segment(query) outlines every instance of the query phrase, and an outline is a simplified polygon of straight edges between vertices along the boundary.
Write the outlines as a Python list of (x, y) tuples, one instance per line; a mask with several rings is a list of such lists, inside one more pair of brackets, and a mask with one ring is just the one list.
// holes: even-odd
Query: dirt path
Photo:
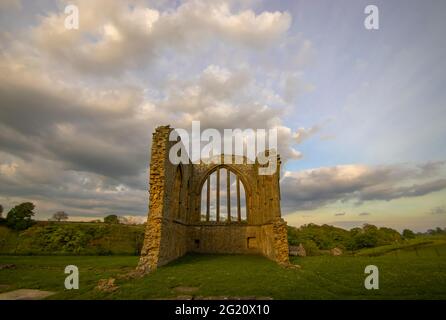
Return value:
[(8, 292), (0, 293), (0, 300), (38, 300), (43, 299), (51, 295), (55, 294), (55, 292), (31, 289), (19, 289), (17, 290), (10, 291)]

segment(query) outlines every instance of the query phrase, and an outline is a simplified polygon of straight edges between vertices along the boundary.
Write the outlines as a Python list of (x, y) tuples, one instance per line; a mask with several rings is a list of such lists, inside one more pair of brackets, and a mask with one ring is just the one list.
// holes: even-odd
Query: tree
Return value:
[(363, 232), (365, 233), (356, 234), (353, 238), (354, 244), (354, 248), (357, 249), (368, 248), (372, 248), (377, 246), (378, 240), (376, 233), (372, 232)]
[(18, 230), (24, 230), (30, 227), (33, 223), (32, 217), (35, 213), (33, 212), (35, 205), (30, 202), (26, 202), (16, 206), (9, 211), (6, 218), (7, 222), (7, 226), (13, 229)]
[(52, 219), (59, 222), (63, 220), (68, 220), (68, 214), (63, 211), (59, 211), (55, 213), (54, 213), (52, 217)]
[(403, 237), (406, 239), (411, 239), (415, 238), (415, 234), (412, 230), (406, 229), (404, 229), (402, 233)]
[(384, 245), (394, 243), (402, 240), (401, 235), (398, 231), (391, 228), (384, 227), (380, 227), (378, 231), (378, 241), (377, 245)]
[(5, 224), (6, 224), (6, 220), (7, 219), (3, 218), (2, 214), (4, 210), (2, 205), (0, 205), (0, 225)]
[(427, 232), (428, 234), (433, 235), (441, 235), (446, 233), (446, 227), (443, 231), (440, 227), (438, 227), (434, 230), (435, 229), (429, 229)]
[(111, 214), (113, 215), (109, 215), (104, 218), (104, 223), (113, 224), (117, 224), (119, 223), (119, 219), (117, 215)]

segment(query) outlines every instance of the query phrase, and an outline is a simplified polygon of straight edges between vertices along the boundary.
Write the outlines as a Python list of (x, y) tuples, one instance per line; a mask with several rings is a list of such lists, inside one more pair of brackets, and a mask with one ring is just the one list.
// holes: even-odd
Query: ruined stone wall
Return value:
[(285, 221), (281, 218), (277, 218), (273, 224), (273, 233), (274, 239), (273, 243), (274, 249), (274, 260), (281, 264), (289, 264), (289, 248), (287, 232), (287, 225)]
[(180, 223), (169, 221), (163, 221), (162, 230), (162, 239), (160, 249), (160, 253), (159, 257), (158, 266), (161, 266), (182, 256), (187, 253), (188, 249), (187, 226)]
[[(233, 164), (229, 165), (213, 164), (203, 164), (195, 165), (191, 185), (195, 191), (192, 199), (191, 212), (192, 217), (191, 222), (200, 225), (199, 232), (194, 232), (195, 241), (199, 241), (201, 247), (194, 250), (201, 252), (261, 253), (271, 259), (281, 263), (288, 263), (288, 247), (286, 223), (281, 217), (279, 177), (280, 173), (280, 158), (278, 158), (278, 164), (276, 172), (272, 175), (259, 175), (259, 164)], [(201, 210), (201, 189), (206, 179), (216, 168), (228, 168), (237, 174), (245, 186), (248, 216), (247, 227), (238, 226), (233, 224), (220, 224), (213, 222), (200, 222)], [(225, 162), (222, 155), (221, 162)]]
[(262, 236), (261, 249), (263, 254), (269, 258), (281, 264), (285, 264), (289, 263), (289, 248), (288, 243), (286, 222), (281, 218), (276, 218), (274, 222), (270, 224), (266, 224), (262, 226)]
[[(164, 200), (164, 206), (161, 230), (160, 254), (159, 255), (158, 266), (161, 266), (184, 255), (187, 251), (187, 221), (188, 187), (188, 182), (192, 173), (192, 165), (175, 165), (170, 162), (167, 154), (164, 165), (165, 179), (164, 191), (165, 189)], [(168, 142), (167, 144), (170, 148), (175, 142)], [(169, 128), (169, 133), (173, 129)]]
[(246, 225), (236, 224), (220, 225), (214, 224), (216, 225), (201, 225), (191, 226), (189, 229), (190, 251), (204, 253), (228, 253), (232, 254), (237, 253), (249, 253), (246, 243), (246, 236), (249, 231), (250, 227)]
[[(169, 135), (172, 130), (168, 125), (162, 127), (158, 127), (153, 135), (151, 154), (151, 161), (149, 173), (149, 211), (144, 242), (138, 267), (138, 271), (147, 272), (153, 270), (183, 255), (187, 252), (187, 232), (186, 225), (188, 210), (189, 197), (188, 182), (192, 173), (192, 165), (173, 165), (169, 160), (169, 152), (170, 148), (175, 142), (169, 142)], [(179, 176), (181, 176), (179, 186), (175, 183)]]
[[(190, 164), (173, 165), (169, 160), (169, 149), (175, 142), (169, 142), (169, 134), (173, 129), (167, 126), (157, 128), (153, 136), (149, 181), (149, 211), (144, 243), (138, 268), (140, 272), (149, 272), (183, 255), (188, 252), (261, 254), (282, 264), (289, 263), (286, 223), (281, 217), (280, 208), (280, 193), (279, 184), (280, 160), (278, 157), (278, 166), (275, 174), (262, 176), (258, 174), (259, 163), (227, 164)], [(241, 222), (200, 222), (201, 189), (205, 180), (215, 170), (222, 167), (229, 169), (239, 177), (245, 187), (247, 211), (247, 221)]]
[(247, 225), (233, 223), (229, 224), (200, 225), (190, 226), (188, 231), (189, 245), (188, 251), (203, 253), (219, 253), (242, 254), (261, 254), (273, 260), (283, 263), (288, 262), (288, 248), (286, 234), (281, 230), (279, 225), (273, 223), (261, 225)]
[(165, 139), (168, 132), (167, 127), (158, 127), (152, 137), (151, 162), (149, 173), (149, 213), (146, 228), (145, 236), (140, 259), (137, 269), (143, 272), (147, 272), (157, 269), (161, 243), (161, 229), (164, 211), (165, 183), (165, 160), (168, 153), (167, 146)]

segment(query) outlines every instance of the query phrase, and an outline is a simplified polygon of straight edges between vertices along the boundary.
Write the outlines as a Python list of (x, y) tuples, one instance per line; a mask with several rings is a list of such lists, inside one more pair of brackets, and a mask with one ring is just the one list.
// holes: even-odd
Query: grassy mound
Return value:
[(11, 230), (3, 226), (0, 226), (0, 254), (25, 255), (132, 255), (138, 255), (142, 246), (144, 231), (144, 225), (138, 225), (109, 224), (101, 223), (82, 223), (66, 222), (50, 223), (39, 223), (24, 231), (19, 232)]
[[(369, 257), (391, 254), (397, 255), (409, 251), (419, 255), (419, 250), (425, 248), (429, 248), (435, 251), (441, 250), (441, 249), (446, 243), (446, 237), (442, 236), (426, 236), (413, 239), (402, 242), (373, 248), (362, 249), (354, 255), (358, 256), (371, 256)], [(422, 251), (423, 254), (427, 251)]]

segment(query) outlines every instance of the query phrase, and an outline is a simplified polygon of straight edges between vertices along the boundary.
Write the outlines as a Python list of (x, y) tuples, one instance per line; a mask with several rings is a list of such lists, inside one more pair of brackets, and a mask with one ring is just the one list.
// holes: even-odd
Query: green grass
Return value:
[[(75, 299), (82, 296), (87, 293), (92, 299), (96, 298), (94, 289), (99, 279), (111, 277), (111, 276), (133, 270), (138, 260), (138, 257), (132, 256), (84, 256), (80, 257), (70, 256), (0, 256), (0, 264), (16, 264), (16, 269), (10, 269), (0, 270), (0, 284), (11, 286), (7, 289), (0, 289), (0, 292), (23, 288), (32, 289), (38, 289), (58, 292), (55, 298), (66, 299)], [(80, 278), (80, 289), (69, 291), (64, 289), (64, 280), (67, 275), (63, 273), (66, 265), (74, 264), (79, 268)]]
[(30, 228), (21, 232), (14, 231), (4, 226), (0, 226), (0, 255), (114, 255), (139, 255), (139, 251), (142, 245), (145, 227), (141, 225), (107, 224), (103, 223), (63, 222), (39, 222)]
[[(363, 249), (356, 253), (355, 255), (360, 256), (378, 256), (386, 254), (393, 254), (398, 255), (399, 252), (415, 252), (415, 254), (418, 254), (418, 250), (425, 248), (432, 247), (433, 251), (440, 250), (443, 245), (446, 245), (446, 237), (442, 236), (431, 236), (427, 237), (421, 237), (389, 245), (386, 245), (373, 248)], [(432, 250), (427, 251), (431, 252)]]
[[(137, 263), (139, 257), (125, 256), (94, 257), (90, 256), (0, 256), (0, 264), (14, 263), (17, 269), (0, 270), (0, 284), (11, 285), (7, 290), (22, 288), (49, 290), (58, 292), (49, 299), (151, 299), (174, 298), (180, 294), (173, 289), (178, 286), (199, 287), (198, 291), (193, 295), (204, 296), (271, 297), (275, 299), (446, 299), (446, 244), (422, 246), (416, 250), (405, 250), (393, 251), (377, 256), (320, 256), (300, 258), (293, 258), (292, 262), (301, 265), (302, 269), (283, 269), (273, 262), (259, 256), (227, 255), (203, 255), (191, 254), (175, 261), (140, 279), (124, 280), (117, 280), (118, 290), (112, 293), (104, 293), (93, 290), (99, 279), (113, 277), (133, 270)], [(64, 267), (69, 264), (78, 265), (80, 272), (80, 290), (64, 290)], [(366, 290), (363, 284), (365, 276), (364, 267), (370, 264), (378, 266), (380, 273), (380, 290)]]

